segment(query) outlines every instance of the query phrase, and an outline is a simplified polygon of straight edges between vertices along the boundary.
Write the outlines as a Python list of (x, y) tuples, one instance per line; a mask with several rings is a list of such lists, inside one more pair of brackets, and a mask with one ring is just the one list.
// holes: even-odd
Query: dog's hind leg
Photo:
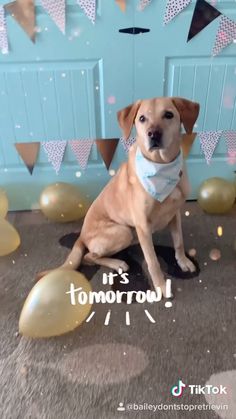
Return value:
[(102, 230), (102, 232), (97, 237), (93, 237), (86, 245), (89, 251), (84, 257), (85, 263), (94, 264), (104, 266), (117, 271), (118, 272), (121, 268), (125, 273), (129, 268), (127, 263), (119, 259), (114, 259), (109, 257), (126, 248), (132, 244), (133, 238), (133, 232), (131, 228), (127, 226), (120, 225), (113, 223), (115, 224), (111, 224)]

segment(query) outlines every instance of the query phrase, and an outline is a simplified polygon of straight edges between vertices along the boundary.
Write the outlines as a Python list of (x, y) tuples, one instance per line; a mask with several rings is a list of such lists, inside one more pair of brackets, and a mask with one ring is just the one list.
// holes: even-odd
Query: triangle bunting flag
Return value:
[(101, 155), (106, 166), (107, 170), (109, 170), (109, 168), (116, 150), (117, 146), (119, 142), (119, 139), (105, 139), (107, 140), (97, 139), (96, 142), (97, 147)]
[(28, 170), (31, 175), (33, 174), (34, 167), (37, 160), (37, 158), (40, 146), (40, 142), (33, 142), (29, 143), (15, 143), (16, 150), (17, 150), (20, 156), (24, 162)]

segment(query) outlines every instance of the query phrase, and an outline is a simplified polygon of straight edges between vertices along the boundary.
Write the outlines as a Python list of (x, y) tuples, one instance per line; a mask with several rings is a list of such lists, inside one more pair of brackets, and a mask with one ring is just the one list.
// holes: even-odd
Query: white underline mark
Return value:
[(95, 313), (95, 312), (94, 310), (86, 320), (87, 323), (91, 320)]
[(128, 325), (129, 327), (130, 323), (130, 315), (128, 311), (126, 311), (126, 325)]
[(152, 323), (156, 323), (156, 322), (153, 318), (148, 311), (149, 310), (144, 310), (144, 311), (146, 315), (150, 321)]
[(106, 327), (108, 325), (110, 320), (111, 311), (110, 309), (107, 313), (104, 324)]

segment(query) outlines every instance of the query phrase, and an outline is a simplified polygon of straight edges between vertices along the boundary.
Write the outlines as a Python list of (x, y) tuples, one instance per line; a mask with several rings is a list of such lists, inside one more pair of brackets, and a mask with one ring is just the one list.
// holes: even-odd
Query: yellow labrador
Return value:
[[(148, 100), (140, 100), (118, 112), (118, 120), (123, 132), (124, 138), (128, 140), (134, 123), (137, 131), (136, 143), (130, 148), (128, 161), (122, 164), (115, 176), (113, 177), (90, 207), (84, 221), (80, 235), (67, 259), (61, 267), (69, 269), (77, 269), (83, 259), (85, 263), (96, 264), (117, 270), (128, 271), (128, 266), (124, 261), (111, 258), (112, 255), (133, 244), (140, 243), (154, 288), (160, 287), (165, 296), (165, 281), (153, 245), (152, 234), (168, 226), (170, 227), (174, 245), (176, 260), (183, 271), (195, 271), (195, 265), (185, 256), (181, 223), (180, 209), (190, 191), (181, 151), (181, 122), (187, 133), (191, 133), (199, 112), (199, 104), (180, 98), (155, 98)], [(46, 275), (44, 271), (40, 276)]]

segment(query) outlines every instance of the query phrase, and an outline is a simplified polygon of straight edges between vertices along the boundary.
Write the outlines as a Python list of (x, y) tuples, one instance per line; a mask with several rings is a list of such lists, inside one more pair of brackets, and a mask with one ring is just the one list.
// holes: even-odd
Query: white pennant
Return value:
[(190, 4), (191, 0), (177, 0), (179, 1), (173, 0), (167, 0), (167, 4), (164, 18), (164, 22), (165, 26), (167, 24), (176, 16), (181, 12)]
[(77, 1), (79, 5), (85, 13), (87, 17), (91, 20), (93, 24), (95, 23), (96, 15), (96, 0), (77, 0)]
[(51, 163), (57, 174), (59, 173), (61, 165), (64, 155), (66, 147), (67, 141), (49, 141), (47, 142), (43, 142), (42, 145), (45, 152), (47, 154), (48, 160)]
[(5, 10), (3, 6), (4, 5), (0, 5), (0, 49), (2, 53), (2, 54), (6, 54), (9, 52), (8, 43), (7, 33), (5, 17)]
[(139, 0), (138, 10), (141, 11), (142, 11), (150, 4), (152, 0)]
[(201, 147), (205, 157), (207, 164), (210, 164), (213, 155), (215, 150), (223, 131), (209, 131), (207, 132), (201, 132), (198, 134), (199, 136)]
[(230, 131), (225, 131), (224, 134), (226, 140), (228, 155), (228, 162), (231, 164), (235, 164), (236, 162), (236, 131), (232, 131), (232, 130)]
[(231, 20), (227, 16), (223, 15), (222, 15), (220, 19), (220, 22), (218, 30), (215, 41), (215, 44), (212, 53), (213, 57), (219, 54), (223, 48), (232, 43), (236, 38), (236, 22)]
[(52, 19), (57, 26), (61, 31), (64, 35), (65, 33), (65, 0), (41, 0), (42, 5), (44, 9), (45, 9)]
[(88, 160), (94, 140), (92, 139), (85, 139), (83, 140), (76, 140), (68, 141), (69, 144), (78, 162), (83, 170), (85, 170), (87, 166)]
[(135, 137), (129, 137), (126, 141), (124, 138), (120, 138), (120, 140), (123, 146), (126, 153), (128, 153), (131, 146), (135, 143), (136, 139)]

